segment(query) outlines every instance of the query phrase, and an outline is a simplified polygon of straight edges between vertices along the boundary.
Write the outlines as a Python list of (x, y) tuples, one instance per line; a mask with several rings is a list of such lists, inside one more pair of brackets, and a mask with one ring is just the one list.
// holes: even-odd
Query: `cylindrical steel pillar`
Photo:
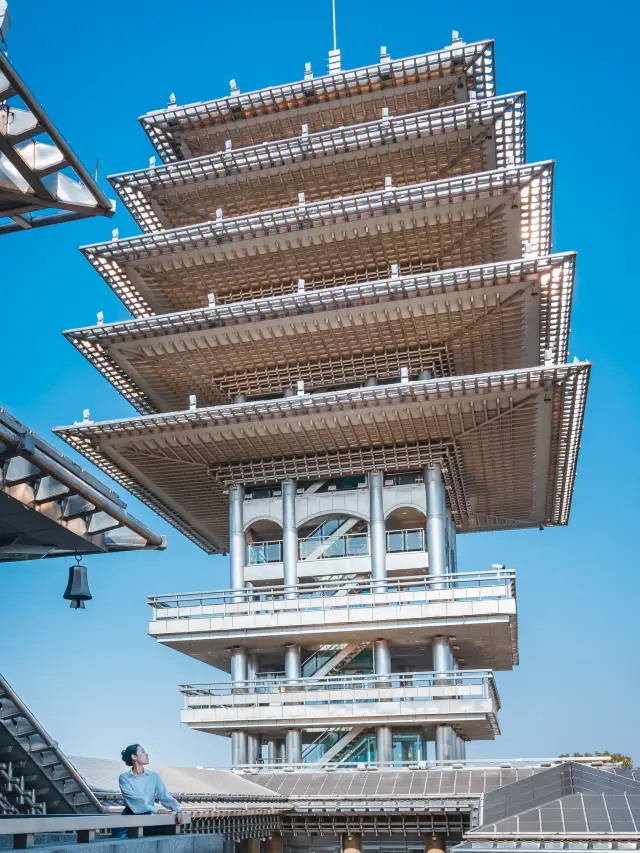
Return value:
[(287, 730), (286, 737), (286, 760), (288, 764), (302, 764), (302, 734), (300, 730), (296, 729)]
[(432, 644), (433, 658), (433, 669), (434, 673), (448, 673), (451, 669), (452, 659), (452, 655), (449, 638), (437, 635), (433, 640)]
[(378, 639), (374, 641), (374, 671), (376, 676), (389, 675), (391, 672), (391, 666), (389, 641), (385, 639)]
[(267, 839), (265, 845), (265, 853), (283, 853), (283, 837), (280, 833), (276, 833)]
[(270, 764), (275, 764), (278, 759), (278, 745), (276, 739), (268, 739), (267, 742), (267, 762)]
[(257, 681), (259, 669), (259, 659), (257, 654), (253, 653), (249, 653), (247, 656), (247, 680), (249, 683), (249, 692), (255, 692), (256, 687), (255, 682)]
[(447, 508), (446, 512), (447, 526), (448, 554), (447, 552), (448, 569), (451, 574), (457, 573), (457, 554), (456, 531), (455, 524), (451, 510)]
[(231, 680), (234, 688), (246, 688), (247, 676), (247, 654), (246, 649), (239, 647), (235, 647), (231, 649)]
[(296, 502), (297, 480), (285, 480), (282, 484), (283, 530), (283, 573), (286, 599), (295, 599), (297, 595), (297, 587), (298, 579), (297, 572), (298, 550), (298, 538), (296, 520), (296, 511), (295, 506)]
[(247, 763), (251, 765), (256, 765), (260, 757), (261, 745), (261, 740), (260, 735), (252, 734), (247, 734)]
[(436, 750), (436, 761), (450, 761), (455, 759), (453, 744), (453, 738), (454, 732), (450, 725), (438, 725), (436, 728), (436, 740), (435, 744)]
[(369, 531), (371, 555), (371, 573), (374, 581), (383, 581), (387, 578), (386, 559), (386, 535), (383, 504), (383, 472), (377, 471), (369, 474), (370, 520)]
[(232, 732), (232, 766), (234, 768), (247, 763), (247, 732)]
[(288, 644), (285, 648), (285, 677), (288, 684), (295, 684), (301, 679), (301, 652), (300, 647), (296, 644)]
[(378, 764), (382, 762), (390, 765), (393, 761), (393, 744), (392, 731), (389, 726), (378, 726), (376, 729), (376, 756)]
[(280, 760), (281, 764), (286, 762), (286, 745), (284, 741), (281, 741), (278, 748)]
[(245, 490), (243, 485), (232, 485), (229, 489), (229, 531), (231, 574), (231, 589), (236, 590), (241, 590), (245, 588), (245, 540), (243, 516), (243, 506)]
[(429, 575), (433, 577), (443, 577), (447, 572), (445, 496), (444, 484), (440, 463), (431, 463), (425, 468), (424, 475), (426, 487), (427, 517), (427, 545), (429, 569)]
[(446, 837), (445, 833), (426, 833), (424, 837), (425, 839), (425, 853), (445, 853), (446, 847)]
[(362, 853), (363, 848), (362, 841), (362, 833), (346, 833), (342, 835), (342, 853)]

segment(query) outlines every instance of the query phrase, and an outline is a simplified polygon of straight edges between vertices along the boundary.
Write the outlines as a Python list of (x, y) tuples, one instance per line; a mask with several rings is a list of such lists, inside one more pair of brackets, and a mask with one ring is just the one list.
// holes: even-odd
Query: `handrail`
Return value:
[[(231, 683), (231, 681), (181, 685), (179, 689), (185, 697), (185, 707), (189, 708), (189, 698), (199, 698), (221, 696), (238, 697), (244, 705), (253, 698), (265, 694), (280, 694), (284, 697), (302, 694), (339, 690), (416, 688), (445, 686), (454, 688), (469, 685), (478, 685), (483, 687), (483, 692), (488, 690), (499, 706), (499, 699), (494, 682), (492, 670), (482, 669), (480, 670), (455, 670), (439, 672), (428, 671), (424, 672), (379, 674), (362, 674), (327, 676), (320, 678), (307, 677), (293, 680), (286, 678), (251, 680)], [(297, 697), (293, 702), (300, 703)]]
[[(332, 534), (311, 536), (298, 540), (298, 558), (305, 559), (321, 545), (329, 545), (313, 559), (331, 559), (349, 556), (368, 556), (370, 552), (370, 537), (367, 530), (338, 536)], [(424, 528), (411, 528), (386, 531), (387, 552), (392, 553), (426, 551)], [(246, 547), (247, 565), (282, 562), (283, 539), (249, 542)]]
[(168, 833), (179, 833), (187, 829), (191, 821), (191, 814), (183, 813), (184, 826), (177, 825), (173, 814), (132, 815), (108, 814), (80, 814), (37, 816), (24, 815), (3, 817), (0, 821), (0, 836), (13, 836), (14, 848), (23, 849), (33, 846), (33, 836), (38, 833), (57, 833), (76, 832), (78, 843), (88, 842), (94, 839), (97, 831), (122, 828), (127, 830), (128, 838), (141, 837), (144, 827), (166, 826)]
[[(303, 583), (286, 587), (282, 584), (247, 589), (242, 596), (248, 600), (239, 602), (238, 590), (228, 589), (189, 593), (179, 593), (150, 596), (147, 601), (149, 605), (157, 610), (196, 606), (233, 604), (244, 609), (263, 602), (285, 600), (287, 608), (295, 607), (295, 601), (327, 597), (346, 592), (344, 582), (334, 581)], [(487, 586), (501, 584), (507, 586), (509, 597), (515, 597), (515, 570), (501, 568), (469, 573), (452, 573), (440, 578), (424, 574), (374, 580), (370, 577), (351, 579), (348, 583), (348, 595), (352, 595), (435, 589), (453, 589), (474, 586)], [(285, 599), (285, 594), (296, 594), (296, 599)]]

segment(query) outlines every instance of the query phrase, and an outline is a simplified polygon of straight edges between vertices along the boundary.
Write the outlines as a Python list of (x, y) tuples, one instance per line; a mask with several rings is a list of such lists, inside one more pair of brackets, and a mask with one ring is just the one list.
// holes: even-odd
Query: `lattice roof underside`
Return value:
[(536, 256), (550, 253), (553, 163), (545, 162), (291, 207), (83, 247), (84, 254), (136, 318), (206, 306), (211, 293), (223, 304), (295, 291), (301, 277), (310, 289), (387, 277), (391, 264), (398, 264), (401, 273), (477, 265), (522, 257), (523, 252)]
[(241, 147), (272, 139), (292, 137), (299, 134), (301, 124), (308, 124), (310, 132), (373, 120), (380, 117), (383, 106), (398, 115), (463, 101), (481, 99), (495, 95), (495, 82), (492, 40), (465, 45), (456, 45), (437, 51), (398, 60), (386, 58), (377, 64), (246, 93), (233, 92), (227, 97), (152, 112), (140, 117), (140, 122), (164, 162), (177, 161), (223, 149), (227, 140), (231, 140), (234, 147)]
[(525, 102), (521, 93), (350, 126), (208, 155), (181, 162), (112, 176), (108, 179), (143, 231), (151, 232), (204, 222), (214, 217), (219, 208), (228, 218), (254, 210), (266, 210), (296, 204), (301, 191), (310, 202), (380, 189), (388, 176), (396, 187), (464, 174), (471, 174), (523, 163), (525, 159)]
[(164, 547), (164, 539), (126, 513), (126, 507), (117, 495), (6, 412), (0, 408), (0, 562), (47, 558), (68, 555)]
[(417, 470), (434, 459), (443, 462), (448, 499), (459, 532), (565, 524), (569, 514), (589, 377), (589, 364), (577, 363), (501, 373), (414, 382), (210, 408), (194, 411), (56, 428), (56, 433), (209, 552), (227, 551), (227, 485), (234, 482), (253, 483), (279, 482), (287, 477), (313, 479), (350, 475), (378, 469), (388, 471)]
[(56, 223), (93, 216), (112, 216), (114, 207), (91, 177), (11, 64), (0, 49), (0, 234), (30, 229)]
[(414, 377), (422, 370), (431, 370), (434, 376), (473, 374), (543, 363), (549, 349), (558, 362), (566, 361), (575, 261), (575, 254), (565, 253), (538, 259), (516, 261), (374, 282), (158, 317), (91, 327), (65, 333), (78, 350), (143, 414), (179, 410), (186, 405), (189, 394), (196, 394), (199, 407), (229, 402), (237, 393), (248, 396), (275, 395), (303, 380), (308, 390), (321, 391), (336, 385), (363, 384), (367, 377), (396, 377), (405, 365)]

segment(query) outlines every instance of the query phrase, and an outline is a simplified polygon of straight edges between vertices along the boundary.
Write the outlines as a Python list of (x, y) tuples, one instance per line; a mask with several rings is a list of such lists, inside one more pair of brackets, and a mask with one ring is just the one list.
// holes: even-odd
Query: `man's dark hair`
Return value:
[(122, 750), (121, 755), (122, 761), (128, 766), (133, 766), (133, 757), (136, 753), (140, 745), (136, 743), (128, 746)]

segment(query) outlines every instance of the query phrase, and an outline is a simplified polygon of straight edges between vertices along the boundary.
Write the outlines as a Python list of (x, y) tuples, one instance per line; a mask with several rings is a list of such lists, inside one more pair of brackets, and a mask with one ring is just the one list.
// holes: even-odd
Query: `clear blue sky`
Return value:
[[(634, 340), (638, 315), (636, 167), (640, 130), (635, 102), (637, 10), (632, 2), (589, 3), (561, 0), (436, 3), (339, 0), (338, 39), (346, 68), (375, 62), (381, 44), (396, 58), (448, 45), (453, 28), (467, 41), (495, 37), (498, 93), (528, 90), (528, 160), (555, 158), (554, 249), (580, 252), (570, 352), (595, 364), (570, 528), (460, 537), (460, 569), (481, 569), (499, 561), (518, 571), (521, 665), (513, 672), (499, 674), (502, 738), (470, 748), (470, 756), (543, 756), (594, 749), (620, 750), (640, 760), (639, 707), (639, 580), (636, 532), (640, 468), (636, 438), (640, 399)], [(306, 60), (321, 72), (331, 43), (330, 0), (225, 3), (196, 0), (114, 3), (73, 0), (12, 0), (13, 25), (9, 35), (10, 57), (90, 169), (98, 156), (101, 175), (145, 166), (152, 152), (136, 116), (165, 105), (172, 91), (182, 103), (224, 95), (233, 76), (243, 90), (300, 79)], [(146, 636), (147, 594), (226, 587), (229, 560), (205, 555), (131, 497), (129, 510), (170, 538), (165, 553), (100, 556), (88, 561), (93, 599), (85, 612), (73, 612), (62, 599), (68, 563), (59, 560), (0, 565), (0, 668), (68, 753), (113, 758), (129, 741), (142, 740), (156, 762), (223, 766), (228, 760), (227, 740), (181, 728), (179, 682), (215, 680), (215, 671), (176, 652), (164, 649)], [(133, 411), (60, 335), (62, 329), (91, 324), (102, 309), (108, 322), (127, 317), (126, 311), (77, 251), (79, 245), (106, 239), (116, 225), (122, 235), (138, 233), (127, 213), (121, 208), (113, 221), (90, 221), (1, 238), (0, 404), (45, 437), (53, 425), (71, 423), (87, 406), (95, 420), (126, 416)]]

